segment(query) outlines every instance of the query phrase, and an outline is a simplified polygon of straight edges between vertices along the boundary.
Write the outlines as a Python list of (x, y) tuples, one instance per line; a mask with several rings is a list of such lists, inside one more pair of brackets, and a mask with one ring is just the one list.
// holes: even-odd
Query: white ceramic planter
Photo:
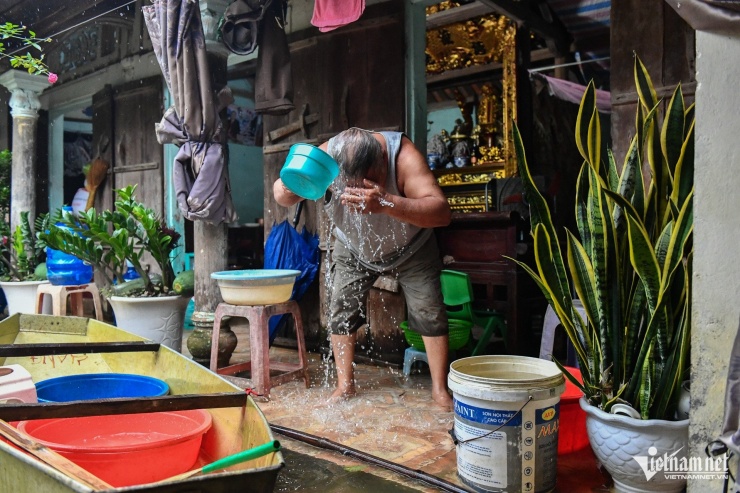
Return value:
[[(48, 284), (50, 281), (9, 281), (5, 282), (0, 282), (0, 286), (4, 291), (8, 305), (9, 317), (16, 313), (20, 313), (35, 314), (35, 308), (37, 287), (42, 284)], [(52, 314), (52, 306), (50, 296), (46, 295), (42, 306), (42, 314)]]
[[(623, 415), (609, 414), (588, 403), (584, 397), (578, 402), (587, 415), (586, 423), (589, 440), (596, 457), (612, 476), (616, 491), (630, 493), (653, 492), (682, 492), (686, 485), (685, 479), (667, 478), (662, 469), (656, 472), (649, 459), (659, 459), (666, 455), (675, 454), (677, 461), (688, 456), (688, 419), (680, 421), (648, 420), (637, 419)], [(647, 475), (637, 460), (642, 461), (648, 469)]]
[(120, 297), (114, 296), (108, 299), (115, 314), (117, 327), (162, 344), (176, 351), (181, 352), (184, 317), (185, 311), (191, 298), (179, 296), (159, 297)]

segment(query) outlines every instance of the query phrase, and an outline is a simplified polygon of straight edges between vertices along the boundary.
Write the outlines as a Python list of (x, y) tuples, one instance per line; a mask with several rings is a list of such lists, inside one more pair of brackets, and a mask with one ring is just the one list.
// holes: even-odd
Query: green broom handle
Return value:
[(206, 473), (229, 467), (233, 465), (260, 457), (280, 450), (280, 442), (276, 440), (264, 444), (226, 457), (218, 460), (207, 465), (202, 468), (202, 472)]

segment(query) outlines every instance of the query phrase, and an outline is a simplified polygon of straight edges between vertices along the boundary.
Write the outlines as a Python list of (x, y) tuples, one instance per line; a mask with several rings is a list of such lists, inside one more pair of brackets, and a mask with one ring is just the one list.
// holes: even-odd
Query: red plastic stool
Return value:
[[(585, 448), (589, 446), (589, 442), (586, 427), (586, 413), (580, 408), (579, 399), (584, 396), (580, 389), (566, 378), (565, 382), (566, 386), (564, 393), (560, 396), (560, 423), (558, 441), (558, 454), (561, 455), (577, 451)], [(565, 367), (577, 380), (582, 383), (582, 377), (579, 369), (572, 367)]]
[(67, 299), (69, 296), (70, 304), (71, 314), (80, 317), (84, 316), (83, 305), (83, 297), (85, 293), (90, 294), (93, 301), (96, 319), (102, 321), (103, 319), (103, 314), (99, 291), (94, 283), (78, 285), (62, 285), (40, 284), (37, 288), (36, 308), (35, 311), (38, 314), (42, 313), (43, 299), (45, 294), (50, 295), (52, 300), (52, 314), (56, 316), (63, 316), (67, 314)]
[[(232, 375), (245, 371), (251, 371), (251, 379), (256, 392), (264, 396), (269, 396), (271, 386), (277, 385), (300, 378), (304, 379), (307, 389), (309, 385), (308, 367), (302, 320), (298, 304), (292, 300), (279, 304), (247, 306), (242, 306), (220, 303), (215, 312), (214, 324), (211, 345), (210, 370), (219, 374)], [(251, 357), (249, 361), (220, 368), (217, 369), (218, 343), (221, 326), (221, 321), (224, 316), (247, 318), (249, 324)], [(299, 364), (270, 361), (269, 356), (269, 320), (272, 316), (290, 313), (294, 317), (299, 357)], [(270, 370), (276, 370), (283, 373), (271, 377)]]

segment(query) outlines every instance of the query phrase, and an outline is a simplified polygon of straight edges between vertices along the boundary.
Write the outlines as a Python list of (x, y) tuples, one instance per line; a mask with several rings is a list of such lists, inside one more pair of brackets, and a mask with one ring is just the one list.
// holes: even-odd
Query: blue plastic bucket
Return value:
[(280, 177), (285, 186), (295, 194), (305, 199), (316, 200), (322, 197), (327, 189), (339, 174), (339, 167), (335, 160), (327, 153), (318, 147), (308, 144), (299, 143), (292, 146), (289, 151), (284, 165), (280, 173)]
[(151, 377), (131, 374), (109, 373), (88, 374), (65, 376), (48, 379), (37, 383), (36, 388), (39, 402), (65, 402), (83, 400), (118, 398), (129, 398), (162, 396), (169, 393), (169, 386), (165, 381)]

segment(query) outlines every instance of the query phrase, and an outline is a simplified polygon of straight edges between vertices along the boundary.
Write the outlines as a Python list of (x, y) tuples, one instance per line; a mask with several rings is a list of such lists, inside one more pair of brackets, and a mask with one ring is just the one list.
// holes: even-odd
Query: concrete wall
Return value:
[[(722, 424), (727, 364), (740, 317), (740, 180), (737, 173), (740, 157), (737, 152), (737, 137), (740, 126), (737, 109), (740, 104), (737, 88), (737, 69), (740, 65), (740, 37), (730, 38), (697, 31), (696, 36), (697, 61), (695, 197), (694, 201), (695, 217), (694, 297), (693, 302), (690, 444), (692, 457), (704, 457), (704, 446), (720, 434)], [(721, 481), (690, 480), (688, 492), (721, 491)]]

